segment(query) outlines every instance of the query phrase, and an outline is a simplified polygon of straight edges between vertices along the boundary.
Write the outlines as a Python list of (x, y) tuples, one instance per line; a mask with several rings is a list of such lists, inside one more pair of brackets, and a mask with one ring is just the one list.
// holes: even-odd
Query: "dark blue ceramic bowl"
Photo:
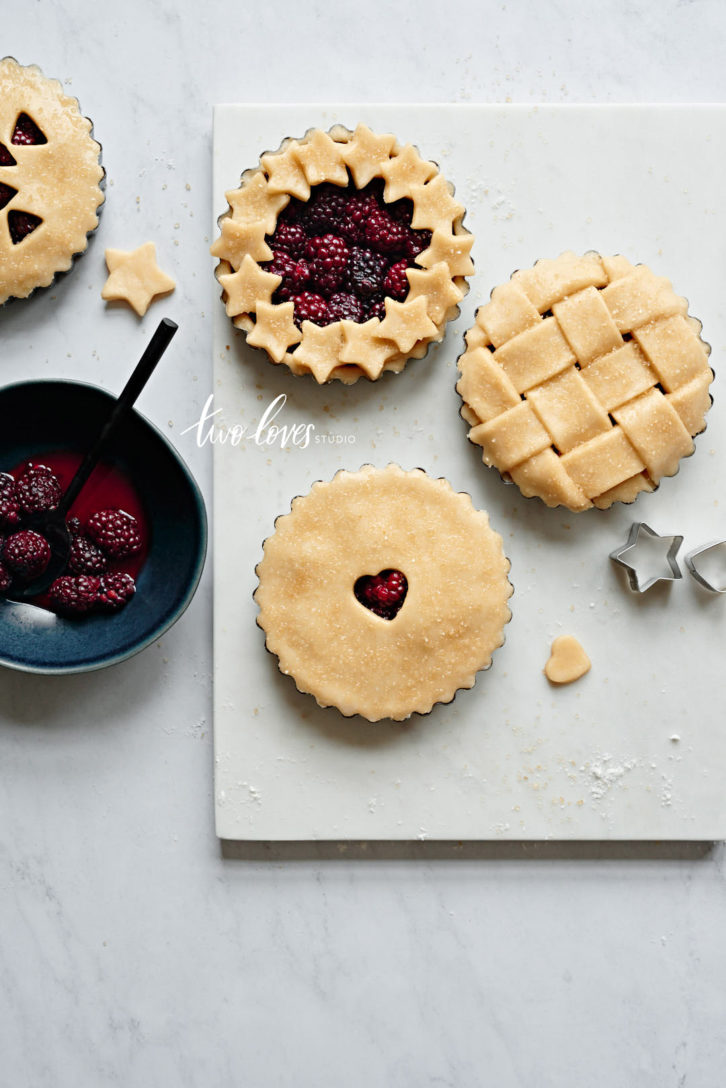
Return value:
[[(35, 606), (0, 600), (0, 664), (17, 670), (47, 674), (77, 673), (103, 668), (128, 658), (159, 638), (184, 613), (198, 585), (206, 556), (207, 522), (203, 498), (185, 463), (159, 431), (134, 410), (120, 426), (104, 459), (117, 467), (128, 476), (144, 505), (150, 528), (149, 554), (137, 580), (137, 594), (122, 611), (113, 615), (92, 615), (78, 619), (64, 619)], [(70, 381), (33, 381), (0, 388), (0, 471), (9, 469), (26, 459), (39, 460), (42, 453), (61, 450), (85, 452), (97, 433), (114, 397), (98, 387)]]

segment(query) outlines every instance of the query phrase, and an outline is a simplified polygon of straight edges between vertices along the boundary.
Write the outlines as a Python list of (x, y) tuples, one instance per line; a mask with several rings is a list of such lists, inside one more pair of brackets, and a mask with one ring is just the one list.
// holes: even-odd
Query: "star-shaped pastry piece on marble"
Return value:
[(380, 174), (380, 166), (388, 161), (396, 140), (395, 136), (391, 134), (378, 135), (362, 123), (357, 126), (352, 140), (343, 146), (342, 153), (344, 161), (350, 170), (357, 188), (362, 189), (376, 176)]
[(265, 224), (261, 222), (240, 222), (228, 215), (221, 222), (221, 233), (210, 248), (210, 254), (228, 261), (236, 270), (240, 267), (245, 256), (249, 255), (256, 261), (261, 262), (272, 260), (273, 254), (265, 240)]
[(302, 335), (294, 322), (294, 303), (290, 301), (277, 305), (263, 302), (259, 302), (256, 307), (256, 319), (254, 327), (247, 336), (247, 342), (254, 346), (264, 348), (276, 363), (281, 362), (289, 347), (300, 342)]
[(469, 233), (452, 235), (447, 231), (434, 229), (429, 247), (417, 256), (417, 263), (426, 268), (431, 268), (442, 261), (448, 265), (451, 276), (471, 276), (474, 272), (474, 265), (470, 257), (470, 252), (474, 242), (474, 235)]
[(269, 184), (263, 173), (258, 172), (252, 179), (238, 189), (229, 191), (225, 195), (232, 209), (233, 217), (236, 221), (246, 223), (262, 223), (266, 234), (273, 234), (279, 213), (290, 200), (286, 194), (271, 191)]
[(433, 163), (423, 160), (414, 147), (409, 143), (395, 156), (382, 166), (380, 173), (385, 180), (384, 197), (387, 202), (392, 202), (404, 197), (409, 196), (412, 188), (423, 184), (431, 179), (436, 173), (436, 167)]
[(340, 363), (345, 364), (357, 364), (364, 373), (372, 380), (376, 380), (380, 375), (386, 362), (396, 354), (395, 344), (380, 338), (381, 323), (378, 318), (371, 318), (363, 324), (345, 320), (340, 323), (344, 333), (344, 343), (340, 353)]
[(174, 280), (160, 269), (156, 260), (156, 252), (154, 243), (148, 242), (131, 251), (112, 249), (105, 249), (105, 260), (110, 273), (101, 292), (102, 298), (108, 301), (122, 300), (128, 303), (139, 316), (143, 316), (156, 296), (166, 294), (174, 290), (176, 285)]
[(682, 535), (661, 536), (643, 522), (637, 522), (632, 525), (626, 544), (610, 553), (611, 560), (626, 571), (630, 587), (634, 592), (643, 593), (659, 581), (671, 581), (682, 578), (682, 573), (678, 564), (676, 557), (683, 540)]
[(305, 319), (302, 323), (302, 340), (296, 349), (294, 355), (295, 362), (304, 365), (313, 375), (319, 384), (325, 383), (334, 369), (340, 365), (340, 354), (344, 333), (342, 322), (335, 322), (327, 326), (319, 326)]
[(310, 186), (301, 165), (292, 154), (292, 149), (286, 149), (279, 152), (267, 153), (261, 156), (260, 163), (268, 178), (268, 188), (271, 193), (281, 193), (290, 195), (304, 201), (308, 201), (310, 194)]
[(437, 336), (438, 328), (428, 315), (426, 298), (421, 296), (412, 301), (399, 302), (390, 298), (386, 298), (385, 305), (386, 316), (381, 322), (378, 334), (382, 338), (393, 341), (402, 354), (409, 353), (417, 341)]
[(307, 181), (311, 186), (327, 182), (346, 186), (348, 177), (342, 154), (342, 146), (320, 129), (316, 129), (310, 137), (305, 139), (294, 146), (291, 153), (301, 166)]
[(428, 315), (437, 324), (443, 319), (450, 307), (457, 304), (463, 298), (463, 292), (453, 282), (447, 265), (443, 261), (429, 269), (411, 268), (407, 270), (407, 276), (410, 286), (407, 301), (414, 301), (421, 296), (425, 297)]
[(219, 281), (227, 295), (225, 303), (227, 315), (231, 317), (254, 311), (259, 302), (271, 302), (272, 294), (282, 281), (282, 277), (266, 271), (249, 255), (245, 255), (238, 271), (219, 276)]
[(433, 229), (446, 227), (450, 229), (455, 219), (463, 216), (465, 210), (463, 206), (452, 197), (449, 187), (443, 176), (439, 175), (422, 186), (418, 186), (411, 194), (414, 207), (410, 226), (415, 229)]

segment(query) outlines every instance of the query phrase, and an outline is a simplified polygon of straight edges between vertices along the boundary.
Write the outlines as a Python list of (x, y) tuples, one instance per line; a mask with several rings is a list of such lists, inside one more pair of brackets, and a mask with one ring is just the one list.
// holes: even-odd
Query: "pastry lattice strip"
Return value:
[(539, 261), (532, 269), (515, 273), (510, 282), (492, 291), (491, 301), (478, 310), (475, 327), (469, 332), (458, 387), (466, 405), (462, 414), (472, 426), (469, 437), (482, 447), (484, 461), (515, 481), (525, 495), (539, 494), (549, 506), (563, 504), (575, 509), (609, 505), (616, 500), (631, 501), (640, 490), (652, 490), (662, 476), (675, 474), (680, 458), (693, 451), (692, 437), (704, 428), (711, 379), (707, 345), (699, 339), (700, 323), (688, 316), (686, 300), (676, 295), (669, 282), (642, 266), (634, 267), (624, 259), (566, 253), (555, 259)]

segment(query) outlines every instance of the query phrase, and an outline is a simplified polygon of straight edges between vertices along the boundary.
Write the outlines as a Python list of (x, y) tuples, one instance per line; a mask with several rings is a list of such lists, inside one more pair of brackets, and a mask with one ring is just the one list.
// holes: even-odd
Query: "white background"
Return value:
[[(109, 673), (64, 679), (0, 675), (0, 1084), (5, 1088), (97, 1088), (104, 1085), (275, 1088), (478, 1086), (497, 1088), (715, 1088), (722, 1083), (726, 963), (724, 854), (673, 847), (372, 847), (359, 858), (326, 849), (248, 850), (239, 857), (222, 857), (213, 830), (210, 717), (211, 617), (209, 569), (192, 608), (161, 644)], [(129, 1), (122, 5), (46, 2), (3, 7), (3, 50), (66, 80), (96, 124), (109, 172), (108, 207), (90, 253), (58, 288), (0, 312), (2, 377), (69, 375), (118, 388), (159, 317), (168, 312), (183, 328), (140, 407), (176, 441), (209, 494), (211, 458), (180, 436), (211, 389), (210, 315), (217, 293), (207, 252), (212, 104), (217, 101), (431, 100), (472, 101), (716, 101), (724, 99), (724, 15), (721, 3), (496, 4), (280, 3), (234, 5)], [(129, 247), (156, 239), (161, 265), (179, 279), (178, 292), (143, 319), (100, 303), (104, 245)]]

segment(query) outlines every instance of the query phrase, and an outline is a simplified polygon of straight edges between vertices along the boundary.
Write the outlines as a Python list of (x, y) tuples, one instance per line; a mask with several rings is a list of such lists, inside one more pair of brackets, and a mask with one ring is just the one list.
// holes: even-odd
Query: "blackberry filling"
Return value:
[(385, 317), (384, 297), (404, 302), (409, 290), (406, 269), (415, 265), (415, 257), (430, 245), (431, 231), (412, 229), (413, 204), (407, 197), (387, 205), (383, 199), (383, 182), (377, 178), (360, 191), (351, 182), (345, 187), (323, 184), (313, 187), (309, 201), (292, 198), (280, 217), (273, 234), (266, 238), (274, 257), (262, 266), (283, 278), (273, 297), (275, 303), (294, 301), (294, 321), (300, 327), (305, 319), (321, 326), (343, 319), (362, 323), (373, 317)]

